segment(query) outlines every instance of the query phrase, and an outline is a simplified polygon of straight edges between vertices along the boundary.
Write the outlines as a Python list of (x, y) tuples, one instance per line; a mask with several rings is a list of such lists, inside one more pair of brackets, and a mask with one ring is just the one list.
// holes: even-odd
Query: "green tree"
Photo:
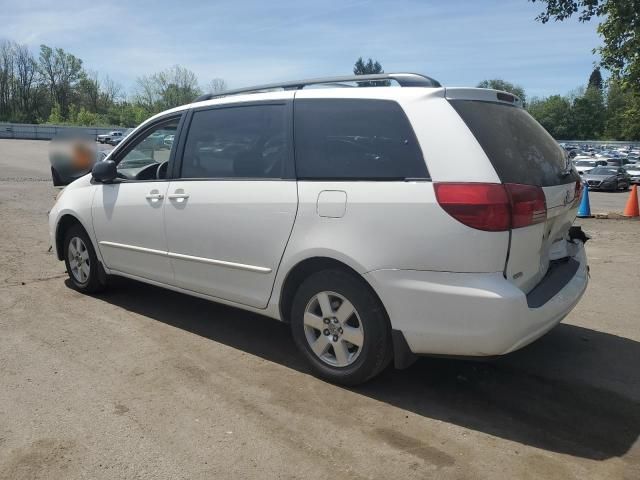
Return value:
[(38, 87), (38, 78), (37, 63), (26, 45), (22, 45), (16, 44), (14, 50), (15, 75), (14, 76), (14, 95), (13, 102), (15, 111), (14, 118), (21, 122), (31, 123), (37, 121), (38, 111), (38, 106), (43, 99)]
[(104, 117), (97, 113), (89, 111), (83, 107), (80, 107), (73, 121), (74, 125), (85, 126), (108, 126), (109, 122)]
[(614, 80), (609, 82), (607, 93), (606, 117), (605, 130), (605, 137), (617, 140), (640, 140), (640, 95), (623, 86), (621, 82)]
[(574, 138), (573, 127), (571, 123), (572, 113), (572, 106), (568, 99), (560, 95), (554, 95), (544, 99), (532, 98), (527, 108), (530, 114), (555, 138), (559, 140), (566, 140)]
[(577, 14), (579, 21), (585, 22), (595, 18), (601, 19), (597, 29), (603, 40), (603, 45), (594, 50), (600, 55), (600, 63), (603, 67), (612, 72), (613, 76), (619, 78), (635, 92), (640, 92), (640, 27), (640, 0), (529, 0), (545, 4), (545, 10), (536, 18), (544, 24), (552, 19), (558, 21), (563, 21)]
[(622, 115), (622, 129), (620, 133), (621, 138), (625, 140), (640, 140), (640, 95), (639, 93), (628, 91), (628, 103)]
[(603, 81), (602, 76), (600, 70), (600, 68), (595, 68), (592, 72), (589, 78), (588, 83), (588, 88), (595, 88), (601, 91), (603, 90)]
[(97, 113), (98, 112), (100, 97), (100, 85), (97, 73), (90, 74), (85, 72), (83, 72), (82, 76), (77, 85), (77, 101), (82, 107), (91, 112)]
[(112, 125), (116, 124), (128, 127), (134, 127), (138, 125), (148, 118), (149, 114), (144, 107), (138, 104), (126, 102), (124, 102), (112, 106), (108, 113), (108, 123)]
[(48, 84), (53, 100), (59, 107), (61, 117), (66, 120), (69, 115), (69, 108), (71, 103), (74, 90), (83, 76), (82, 64), (82, 60), (67, 52), (60, 48), (53, 49), (45, 45), (40, 45), (39, 68), (40, 72)]
[(138, 78), (137, 83), (137, 91), (135, 96), (136, 102), (142, 106), (150, 113), (157, 113), (163, 110), (189, 103), (202, 93), (198, 85), (198, 81), (196, 75), (191, 71), (179, 65), (175, 65), (169, 69), (146, 76)]
[[(378, 61), (370, 58), (365, 62), (361, 56), (354, 64), (353, 73), (356, 75), (362, 75), (379, 74), (384, 73), (382, 66)], [(385, 79), (381, 81), (369, 81), (357, 82), (358, 86), (362, 87), (383, 86), (387, 86), (391, 83)]]
[(46, 123), (53, 124), (62, 124), (64, 123), (64, 119), (62, 117), (59, 106), (56, 103), (51, 109), (51, 111), (47, 120)]
[(526, 95), (523, 87), (501, 79), (489, 79), (479, 82), (477, 85), (478, 88), (487, 88), (504, 91), (511, 93), (515, 95), (521, 99), (524, 105), (526, 99)]
[(206, 88), (206, 92), (216, 94), (221, 93), (229, 89), (228, 88), (225, 80), (221, 78), (213, 78), (209, 83)]
[(353, 73), (356, 75), (360, 75), (377, 74), (384, 73), (382, 66), (378, 61), (370, 58), (365, 62), (361, 56), (354, 64)]
[(605, 136), (611, 139), (622, 140), (622, 133), (624, 126), (624, 114), (627, 107), (629, 99), (627, 94), (624, 90), (619, 82), (614, 80), (609, 83), (607, 91), (606, 109), (607, 109), (605, 128)]
[(572, 123), (576, 139), (585, 140), (591, 140), (598, 139), (602, 136), (604, 128), (604, 116), (605, 110), (601, 93), (593, 88), (588, 88), (583, 96), (575, 99), (572, 108)]
[(15, 67), (14, 56), (15, 49), (13, 42), (5, 41), (0, 41), (0, 121), (5, 121), (11, 118), (13, 114), (12, 87)]

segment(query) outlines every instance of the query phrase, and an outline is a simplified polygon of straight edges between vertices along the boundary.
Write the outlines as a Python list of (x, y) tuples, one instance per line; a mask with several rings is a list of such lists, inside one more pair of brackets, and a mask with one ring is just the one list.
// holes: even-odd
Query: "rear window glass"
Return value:
[(428, 178), (428, 173), (415, 135), (404, 112), (396, 102), (381, 100), (355, 99), (303, 99), (295, 101), (295, 138), (296, 172), (299, 179), (322, 179), (403, 180), (407, 178)]
[(566, 176), (567, 162), (566, 153), (547, 131), (522, 108), (495, 103), (469, 100), (450, 100), (452, 105), (468, 126), (489, 158), (502, 182), (507, 183), (517, 183), (541, 186), (552, 186), (574, 182), (579, 178), (574, 170)]

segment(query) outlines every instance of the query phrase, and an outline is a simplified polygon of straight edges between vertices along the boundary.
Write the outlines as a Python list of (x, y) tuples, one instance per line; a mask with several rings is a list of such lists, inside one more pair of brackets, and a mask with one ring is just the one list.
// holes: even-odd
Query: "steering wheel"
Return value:
[(166, 178), (166, 174), (168, 166), (168, 159), (167, 161), (161, 162), (158, 166), (156, 172), (156, 179), (160, 180)]

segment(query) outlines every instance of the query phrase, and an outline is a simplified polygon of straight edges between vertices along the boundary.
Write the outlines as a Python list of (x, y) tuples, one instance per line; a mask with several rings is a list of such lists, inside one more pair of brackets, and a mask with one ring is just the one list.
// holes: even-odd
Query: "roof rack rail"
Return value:
[(311, 85), (336, 84), (342, 87), (349, 87), (344, 84), (349, 82), (362, 83), (376, 82), (388, 80), (393, 80), (403, 87), (442, 87), (438, 81), (423, 75), (412, 73), (384, 73), (380, 74), (360, 75), (319, 78), (268, 84), (237, 89), (216, 93), (210, 93), (204, 94), (196, 98), (193, 102), (198, 102), (218, 98), (241, 94), (263, 92), (269, 90), (274, 90), (278, 89), (287, 90), (298, 90)]

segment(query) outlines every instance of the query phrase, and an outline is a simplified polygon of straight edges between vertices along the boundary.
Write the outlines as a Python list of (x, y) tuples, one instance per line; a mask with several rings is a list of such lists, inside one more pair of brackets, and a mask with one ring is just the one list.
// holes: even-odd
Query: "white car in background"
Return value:
[(598, 166), (602, 166), (607, 165), (607, 160), (585, 159), (574, 159), (573, 164), (577, 172), (581, 175), (588, 172), (594, 168)]
[[(581, 179), (553, 138), (521, 107), (520, 99), (502, 91), (468, 88), (445, 88), (430, 78), (414, 74), (385, 74), (284, 83), (226, 92), (222, 96), (206, 95), (196, 102), (161, 113), (144, 122), (86, 176), (66, 187), (49, 214), (50, 236), (59, 260), (65, 261), (71, 284), (82, 293), (103, 290), (110, 275), (124, 276), (290, 322), (295, 342), (315, 373), (335, 383), (356, 384), (372, 378), (393, 361), (398, 368), (406, 367), (419, 355), (494, 356), (516, 351), (549, 331), (573, 309), (587, 287), (588, 269), (582, 230), (572, 226), (580, 199)], [(170, 150), (152, 139), (175, 134)], [(303, 88), (321, 83), (328, 88)], [(402, 88), (388, 88), (395, 81)]]
[(623, 167), (625, 169), (628, 174), (630, 178), (630, 182), (633, 184), (640, 184), (640, 164), (635, 163), (637, 164), (628, 164)]
[(118, 138), (122, 138), (123, 136), (123, 132), (119, 131), (111, 131), (110, 133), (97, 135), (96, 140), (99, 143), (108, 143), (113, 139)]

